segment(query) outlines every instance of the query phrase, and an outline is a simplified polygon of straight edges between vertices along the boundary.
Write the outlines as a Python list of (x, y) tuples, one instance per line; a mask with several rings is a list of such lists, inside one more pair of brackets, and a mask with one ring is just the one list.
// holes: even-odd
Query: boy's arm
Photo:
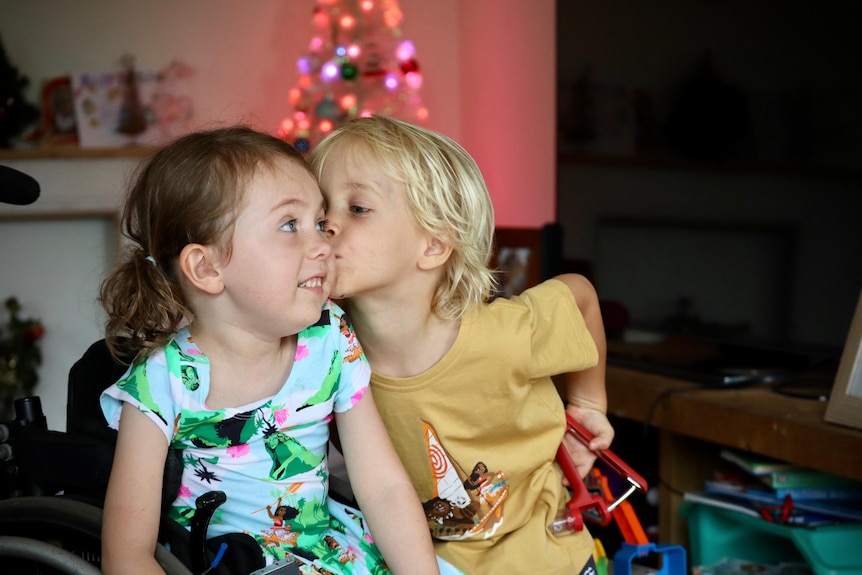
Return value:
[(102, 538), (102, 569), (105, 574), (165, 574), (154, 558), (161, 513), (161, 495), (164, 467), (168, 446), (165, 436), (149, 418), (132, 405), (123, 405), (115, 453), (107, 491), (103, 515)]
[(564, 274), (554, 278), (563, 282), (570, 288), (598, 352), (598, 362), (596, 366), (585, 370), (565, 374), (565, 384), (567, 405), (566, 409), (569, 414), (595, 436), (587, 448), (567, 434), (565, 443), (581, 477), (586, 476), (595, 461), (595, 456), (590, 450), (594, 451), (609, 448), (614, 436), (614, 430), (607, 418), (607, 403), (605, 383), (606, 367), (606, 339), (598, 297), (592, 284), (584, 276), (577, 274)]
[(393, 574), (439, 574), (435, 553), (425, 515), (417, 494), (394, 448), (371, 395), (369, 388), (359, 402), (346, 412), (335, 414), (345, 461), (352, 489), (360, 508), (368, 523), (371, 533)]

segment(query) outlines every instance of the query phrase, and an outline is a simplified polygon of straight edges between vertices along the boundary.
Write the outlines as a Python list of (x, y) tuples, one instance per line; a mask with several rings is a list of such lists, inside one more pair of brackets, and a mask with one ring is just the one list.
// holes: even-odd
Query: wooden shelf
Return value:
[(72, 145), (50, 146), (16, 149), (0, 149), (0, 160), (58, 159), (116, 158), (137, 158), (146, 156), (152, 153), (156, 148), (140, 146), (131, 146), (115, 148), (82, 148)]
[[(664, 430), (729, 447), (753, 452), (862, 481), (862, 431), (826, 422), (824, 418), (827, 402), (790, 397), (774, 392), (770, 385), (757, 385), (747, 388), (703, 388), (696, 384), (659, 375), (609, 365), (607, 369), (609, 411), (617, 416), (643, 422), (651, 414), (649, 424)], [(672, 387), (675, 392), (665, 394)]]
[(691, 382), (610, 365), (607, 369), (608, 414), (651, 425), (659, 431), (659, 452), (660, 500), (659, 519), (660, 541), (685, 545), (688, 527), (679, 514), (684, 491), (702, 489), (704, 480), (711, 477), (718, 448), (724, 447), (751, 452), (862, 481), (862, 431), (826, 422), (824, 418), (827, 402), (791, 397), (774, 392), (769, 385), (757, 385), (747, 388), (703, 388)]
[(835, 167), (821, 167), (793, 164), (760, 162), (755, 160), (701, 161), (660, 153), (640, 153), (630, 156), (618, 156), (578, 151), (561, 151), (558, 155), (558, 163), (562, 164), (607, 167), (617, 167), (625, 169), (647, 169), (744, 175), (745, 174), (760, 174), (791, 177), (799, 177), (846, 181), (862, 181), (862, 173), (859, 169)]

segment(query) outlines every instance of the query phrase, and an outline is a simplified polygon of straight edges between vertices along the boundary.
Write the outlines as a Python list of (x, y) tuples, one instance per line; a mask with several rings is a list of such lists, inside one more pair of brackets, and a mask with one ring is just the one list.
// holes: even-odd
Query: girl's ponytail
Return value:
[(165, 345), (189, 314), (177, 284), (169, 279), (174, 273), (163, 270), (155, 258), (144, 254), (140, 247), (131, 247), (125, 259), (104, 281), (101, 286), (100, 299), (108, 315), (105, 332), (108, 347), (115, 359), (145, 355), (151, 350)]

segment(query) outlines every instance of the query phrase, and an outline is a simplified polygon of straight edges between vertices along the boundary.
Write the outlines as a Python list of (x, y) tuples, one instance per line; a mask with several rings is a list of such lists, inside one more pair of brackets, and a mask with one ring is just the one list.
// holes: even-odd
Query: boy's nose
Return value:
[(328, 219), (326, 234), (329, 239), (330, 238), (334, 237), (340, 233), (340, 229), (335, 220), (331, 218)]

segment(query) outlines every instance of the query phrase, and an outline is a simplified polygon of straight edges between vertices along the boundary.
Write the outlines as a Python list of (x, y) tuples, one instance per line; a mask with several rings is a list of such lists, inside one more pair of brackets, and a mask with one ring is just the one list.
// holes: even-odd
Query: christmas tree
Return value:
[(17, 68), (8, 60), (2, 41), (0, 39), (0, 148), (7, 148), (12, 146), (13, 140), (39, 119), (39, 109), (24, 99), (24, 91), (29, 85), (29, 78), (19, 73)]
[(125, 72), (123, 99), (120, 110), (119, 121), (116, 129), (118, 133), (134, 137), (146, 131), (147, 125), (146, 109), (141, 100), (139, 90), (137, 73), (134, 66), (134, 58), (129, 55), (124, 55), (122, 61)]
[(304, 153), (308, 152), (318, 141), (340, 125), (353, 118), (375, 114), (393, 117), (420, 124), (428, 117), (428, 110), (422, 105), (419, 91), (422, 79), (413, 42), (402, 37), (401, 26), (403, 15), (396, 0), (317, 0), (312, 15), (313, 33), (307, 54), (302, 55), (297, 62), (299, 77), (297, 85), (290, 90), (288, 100), (294, 112), (283, 120), (278, 135)]

